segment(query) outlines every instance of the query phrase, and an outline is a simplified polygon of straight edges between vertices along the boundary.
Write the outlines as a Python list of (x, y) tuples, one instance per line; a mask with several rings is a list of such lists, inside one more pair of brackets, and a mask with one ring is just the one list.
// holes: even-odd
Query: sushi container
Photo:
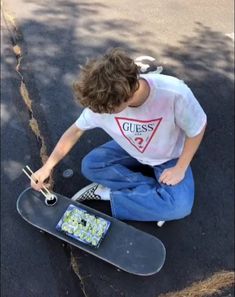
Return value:
[(75, 239), (88, 245), (97, 248), (99, 247), (101, 242), (105, 236), (110, 226), (110, 221), (106, 220), (102, 218), (89, 213), (85, 210), (71, 204), (67, 209), (58, 223), (56, 229)]

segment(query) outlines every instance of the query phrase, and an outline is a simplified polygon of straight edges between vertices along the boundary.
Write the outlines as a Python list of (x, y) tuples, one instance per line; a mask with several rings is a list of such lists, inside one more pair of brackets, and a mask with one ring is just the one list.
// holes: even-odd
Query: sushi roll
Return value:
[(77, 237), (80, 237), (81, 235), (81, 231), (82, 233), (81, 229), (77, 229), (74, 231), (74, 235)]
[(63, 223), (61, 227), (62, 230), (66, 232), (69, 230), (69, 227), (67, 223)]
[(85, 240), (89, 243), (93, 242), (92, 241), (92, 237), (89, 235), (88, 234), (85, 238)]
[(92, 243), (93, 246), (97, 246), (98, 242), (98, 239), (94, 238), (93, 238), (91, 243)]

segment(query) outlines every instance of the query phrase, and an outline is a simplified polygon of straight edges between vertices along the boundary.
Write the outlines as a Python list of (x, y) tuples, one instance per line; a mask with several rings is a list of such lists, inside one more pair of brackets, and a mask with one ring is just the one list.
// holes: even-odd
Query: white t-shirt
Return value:
[(142, 163), (152, 166), (158, 165), (172, 159), (177, 158), (181, 155), (184, 146), (185, 136), (189, 137), (193, 137), (199, 134), (205, 125), (207, 120), (206, 114), (194, 96), (192, 92), (184, 82), (174, 77), (160, 74), (150, 74), (140, 75), (140, 77), (146, 80), (150, 88), (150, 92), (146, 101), (140, 107), (128, 107), (119, 113), (115, 114), (101, 114), (95, 113), (88, 108), (85, 108), (80, 116), (75, 123), (81, 130), (86, 130), (98, 127), (104, 130), (130, 155)]

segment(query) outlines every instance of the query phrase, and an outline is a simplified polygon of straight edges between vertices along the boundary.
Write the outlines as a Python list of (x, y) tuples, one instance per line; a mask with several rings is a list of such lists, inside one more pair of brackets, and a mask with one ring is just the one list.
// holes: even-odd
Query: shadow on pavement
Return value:
[[(233, 88), (233, 42), (222, 34), (200, 24), (196, 24), (194, 37), (185, 37), (179, 47), (168, 46), (162, 52), (158, 52), (151, 32), (141, 32), (141, 25), (136, 22), (112, 20), (106, 17), (111, 8), (97, 2), (91, 6), (84, 3), (58, 1), (57, 6), (39, 6), (38, 1), (27, 1), (38, 5), (33, 11), (34, 17), (19, 25), (24, 37), (19, 41), (24, 53), (21, 70), (33, 102), (33, 108), (43, 131), (47, 134), (48, 144), (48, 151), (51, 151), (57, 141), (66, 128), (74, 122), (81, 112), (81, 108), (73, 100), (71, 85), (79, 72), (79, 64), (84, 64), (86, 58), (102, 54), (107, 48), (116, 46), (123, 47), (134, 57), (140, 52), (159, 58), (159, 63), (167, 58), (169, 62), (165, 65), (163, 74), (173, 75), (186, 81), (192, 89), (208, 116), (208, 126), (204, 140), (192, 163), (196, 184), (196, 199), (192, 215), (184, 220), (167, 223), (161, 230), (153, 223), (144, 223), (132, 222), (133, 225), (160, 238), (166, 246), (167, 252), (166, 264), (158, 274), (148, 277), (139, 277), (127, 274), (79, 250), (72, 248), (72, 252), (79, 265), (79, 274), (83, 281), (85, 290), (88, 296), (136, 296), (152, 297), (169, 291), (180, 290), (188, 286), (193, 282), (205, 279), (219, 271), (233, 269), (233, 199), (234, 195), (233, 180), (233, 142), (234, 107)], [(105, 133), (99, 130), (94, 130), (86, 134), (79, 143), (57, 168), (55, 174), (55, 191), (70, 197), (80, 188), (89, 182), (80, 175), (80, 160), (88, 151), (110, 139)], [(69, 167), (74, 170), (74, 176), (67, 180), (62, 177), (63, 170)], [(107, 202), (93, 204), (97, 209), (110, 213)], [(11, 117), (6, 118), (1, 129), (6, 129)], [(104, 14), (102, 22), (96, 22), (96, 16)], [(156, 51), (148, 50), (148, 43), (152, 48), (156, 47)], [(4, 109), (11, 110), (6, 101)], [(34, 165), (41, 161), (35, 158)], [(22, 117), (21, 122), (27, 126)], [(11, 162), (18, 161), (11, 158)], [(35, 156), (35, 152), (30, 152)]]

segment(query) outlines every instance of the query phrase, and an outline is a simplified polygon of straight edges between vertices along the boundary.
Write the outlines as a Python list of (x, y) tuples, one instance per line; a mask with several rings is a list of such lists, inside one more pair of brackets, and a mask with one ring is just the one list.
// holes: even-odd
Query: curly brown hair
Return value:
[(134, 60), (127, 56), (123, 49), (115, 48), (108, 52), (102, 57), (88, 61), (84, 67), (82, 67), (79, 80), (73, 83), (73, 90), (76, 98), (83, 107), (88, 107), (93, 111), (97, 113), (112, 113), (123, 103), (128, 101), (139, 87), (138, 75), (139, 73), (139, 67), (135, 64)]

